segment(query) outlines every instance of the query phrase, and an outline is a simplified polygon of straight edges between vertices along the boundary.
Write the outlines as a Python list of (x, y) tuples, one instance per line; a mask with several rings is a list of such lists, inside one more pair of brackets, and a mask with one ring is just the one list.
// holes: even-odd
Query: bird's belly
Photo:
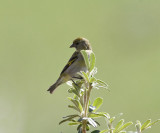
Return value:
[(86, 72), (87, 70), (86, 66), (82, 63), (81, 63), (77, 64), (77, 65), (73, 67), (69, 67), (65, 72), (66, 73), (70, 73), (68, 74), (72, 77), (78, 77), (76, 76), (80, 77), (79, 76), (77, 73), (81, 71), (82, 71)]

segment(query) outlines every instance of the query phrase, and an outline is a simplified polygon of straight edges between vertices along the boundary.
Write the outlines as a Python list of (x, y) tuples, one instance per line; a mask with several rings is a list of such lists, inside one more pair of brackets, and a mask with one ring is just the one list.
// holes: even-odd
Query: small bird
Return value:
[(77, 73), (82, 71), (86, 72), (87, 70), (87, 68), (83, 57), (80, 51), (82, 50), (86, 50), (89, 57), (90, 53), (92, 53), (92, 49), (90, 44), (88, 40), (84, 38), (78, 37), (80, 38), (78, 38), (74, 40), (72, 46), (71, 44), (70, 48), (75, 48), (76, 50), (71, 57), (66, 65), (63, 69), (57, 81), (51, 86), (50, 87), (47, 91), (48, 91), (52, 94), (55, 89), (60, 85), (67, 82), (67, 81), (75, 79), (80, 79), (81, 77)]

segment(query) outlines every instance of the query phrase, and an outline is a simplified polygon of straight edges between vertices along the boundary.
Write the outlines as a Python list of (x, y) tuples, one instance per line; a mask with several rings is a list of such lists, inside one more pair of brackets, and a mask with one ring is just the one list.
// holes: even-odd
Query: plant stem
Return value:
[(84, 113), (86, 118), (87, 116), (88, 111), (88, 107), (90, 96), (90, 95), (92, 87), (90, 83), (89, 83), (88, 87), (89, 86), (88, 88), (86, 100), (85, 107), (85, 112)]
[[(85, 89), (83, 99), (83, 112), (84, 110), (83, 114), (83, 118), (86, 117), (85, 112), (86, 103), (87, 99), (87, 89)], [(86, 133), (86, 120), (83, 120), (82, 123), (82, 133)]]
[(113, 133), (112, 126), (111, 122), (110, 124), (109, 122), (108, 126), (110, 130), (110, 131), (108, 132)]
[[(83, 117), (85, 118), (89, 117), (87, 116), (88, 112), (88, 108), (90, 96), (91, 91), (92, 87), (90, 83), (88, 83), (88, 90), (87, 88), (85, 89), (84, 100), (84, 107), (83, 111), (84, 109), (84, 113)], [(82, 133), (86, 133), (87, 121), (85, 120), (83, 120), (82, 125)]]
[(86, 120), (83, 120), (82, 125), (82, 133), (86, 133)]

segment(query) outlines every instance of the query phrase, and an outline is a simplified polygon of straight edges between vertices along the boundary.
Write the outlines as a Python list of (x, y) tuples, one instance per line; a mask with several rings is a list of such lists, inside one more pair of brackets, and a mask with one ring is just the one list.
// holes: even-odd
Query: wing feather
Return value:
[(63, 74), (66, 69), (67, 71), (67, 68), (75, 62), (78, 58), (78, 52), (74, 52), (72, 56), (69, 60), (65, 67), (63, 69), (60, 75), (62, 75)]

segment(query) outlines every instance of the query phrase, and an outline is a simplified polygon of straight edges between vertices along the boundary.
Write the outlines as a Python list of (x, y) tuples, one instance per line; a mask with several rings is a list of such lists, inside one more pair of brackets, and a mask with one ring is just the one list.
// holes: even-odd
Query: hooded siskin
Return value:
[(75, 48), (76, 50), (71, 57), (66, 65), (63, 69), (57, 81), (51, 86), (50, 87), (47, 91), (50, 91), (50, 93), (54, 93), (52, 92), (60, 85), (72, 79), (76, 78), (80, 78), (78, 74), (77, 73), (81, 71), (87, 72), (85, 71), (87, 71), (87, 67), (86, 67), (84, 59), (80, 51), (82, 50), (86, 50), (88, 51), (87, 54), (88, 52), (89, 56), (92, 51), (91, 45), (90, 44), (88, 40), (84, 38), (78, 38), (74, 40), (72, 46), (71, 44), (70, 48)]

